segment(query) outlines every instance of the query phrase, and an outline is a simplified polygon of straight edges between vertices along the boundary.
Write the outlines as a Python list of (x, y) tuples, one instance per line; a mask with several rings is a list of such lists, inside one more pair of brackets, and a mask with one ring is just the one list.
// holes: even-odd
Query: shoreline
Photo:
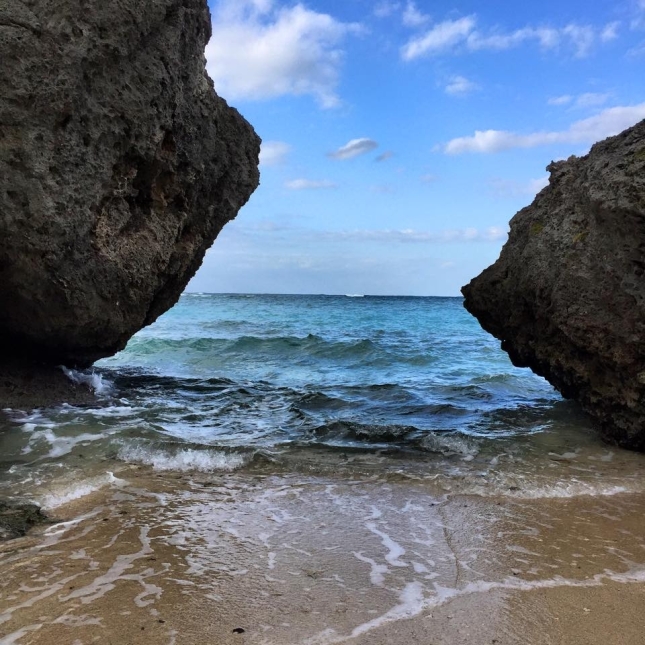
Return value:
[(439, 494), (422, 483), (326, 476), (241, 474), (213, 475), (156, 473), (149, 468), (133, 467), (120, 472), (112, 485), (55, 510), (61, 521), (1, 547), (0, 630), (6, 643), (92, 642), (96, 638), (135, 643), (247, 643), (255, 645), (411, 644), (456, 645), (460, 643), (601, 644), (609, 641), (637, 645), (645, 623), (638, 612), (645, 594), (645, 540), (640, 519), (645, 508), (645, 494), (527, 500)]

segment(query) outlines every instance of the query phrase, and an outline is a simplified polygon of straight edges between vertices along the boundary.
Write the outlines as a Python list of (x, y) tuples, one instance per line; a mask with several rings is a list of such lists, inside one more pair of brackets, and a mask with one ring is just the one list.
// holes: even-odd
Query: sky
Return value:
[(218, 93), (247, 118), (262, 139), (259, 187), (237, 217), (223, 229), (187, 290), (194, 292), (353, 294), (451, 296), (497, 258), (507, 235), (509, 220), (548, 183), (548, 163), (587, 152), (593, 143), (645, 119), (645, 0), (544, 0), (537, 2), (462, 0), (306, 0), (210, 0), (214, 34), (206, 49), (207, 67)]

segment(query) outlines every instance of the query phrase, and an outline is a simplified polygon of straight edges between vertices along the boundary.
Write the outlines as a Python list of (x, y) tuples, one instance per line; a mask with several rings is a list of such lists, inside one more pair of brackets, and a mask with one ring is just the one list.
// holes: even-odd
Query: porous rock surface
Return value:
[(234, 217), (258, 184), (259, 138), (240, 114), (217, 96), (205, 70), (204, 48), (212, 30), (206, 0), (0, 0), (0, 354), (83, 366), (121, 349), (135, 332), (172, 306), (200, 265), (204, 255), (223, 226)]
[(548, 379), (565, 397), (576, 399), (599, 423), (604, 437), (628, 448), (645, 451), (645, 120), (620, 134), (594, 145), (587, 156), (550, 164), (550, 184), (539, 193), (532, 204), (518, 212), (511, 221), (510, 236), (497, 261), (462, 289), (467, 310), (477, 317), (483, 328), (499, 339), (515, 365), (529, 368)]

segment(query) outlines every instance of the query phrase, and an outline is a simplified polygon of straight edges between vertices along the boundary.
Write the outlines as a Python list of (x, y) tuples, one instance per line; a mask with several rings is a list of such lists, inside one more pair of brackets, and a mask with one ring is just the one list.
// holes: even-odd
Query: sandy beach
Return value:
[(529, 500), (441, 494), (426, 482), (411, 482), (403, 477), (365, 478), (295, 475), (159, 475), (146, 468), (131, 467), (119, 473), (110, 486), (56, 510), (57, 523), (2, 545), (0, 555), (0, 640), (1, 644), (119, 643), (311, 645), (399, 643), (449, 645), (461, 643), (540, 644), (642, 643), (645, 626), (645, 542), (642, 522), (645, 500), (643, 494)]

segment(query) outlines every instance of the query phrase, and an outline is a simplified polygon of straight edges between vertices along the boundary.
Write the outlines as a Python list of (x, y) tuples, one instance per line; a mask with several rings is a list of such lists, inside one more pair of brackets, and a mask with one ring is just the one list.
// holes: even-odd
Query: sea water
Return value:
[(434, 481), (440, 491), (523, 497), (602, 495), (642, 490), (644, 478), (641, 457), (603, 444), (590, 421), (573, 402), (566, 401), (545, 381), (528, 370), (515, 368), (495, 340), (463, 309), (462, 298), (211, 294), (185, 294), (173, 309), (133, 337), (124, 351), (100, 362), (89, 372), (66, 371), (70, 378), (96, 390), (96, 405), (81, 407), (68, 405), (32, 410), (7, 410), (0, 434), (0, 496), (29, 497), (50, 508), (118, 482), (121, 472), (136, 465), (168, 473), (213, 473), (239, 471), (267, 473), (343, 473), (348, 477), (390, 476)]

